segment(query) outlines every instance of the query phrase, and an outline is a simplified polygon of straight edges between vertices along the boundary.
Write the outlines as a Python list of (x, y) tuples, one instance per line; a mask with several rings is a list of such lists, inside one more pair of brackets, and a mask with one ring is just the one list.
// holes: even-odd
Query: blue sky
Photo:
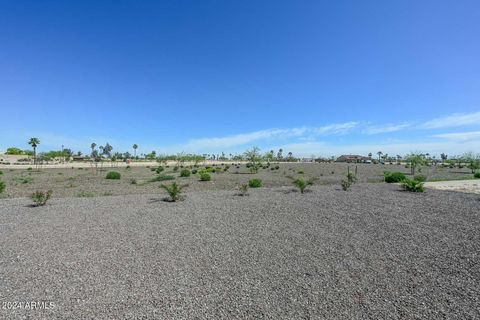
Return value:
[(480, 152), (480, 2), (475, 1), (129, 1), (9, 1), (0, 1), (0, 151), (12, 146), (27, 148), (26, 142), (31, 135), (41, 138), (40, 150), (60, 149), (61, 145), (86, 152), (91, 142), (111, 143), (116, 151), (130, 151), (132, 143), (140, 144), (140, 153), (155, 150), (160, 153), (192, 152), (205, 153), (236, 153), (255, 145), (266, 151), (280, 148), (298, 155), (332, 155), (383, 151), (390, 154), (404, 154), (411, 151), (459, 153), (466, 151)]

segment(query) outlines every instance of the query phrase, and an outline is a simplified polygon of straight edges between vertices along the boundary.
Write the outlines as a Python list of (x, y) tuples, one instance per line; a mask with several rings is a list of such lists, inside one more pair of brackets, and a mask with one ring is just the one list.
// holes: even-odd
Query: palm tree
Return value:
[(138, 145), (136, 144), (133, 145), (134, 153), (134, 157), (136, 157), (136, 151), (138, 147)]
[(379, 161), (381, 161), (381, 155), (384, 153), (382, 151), (378, 151), (377, 153), (379, 158)]
[(36, 148), (40, 143), (39, 139), (35, 137), (32, 137), (28, 142), (28, 144), (32, 146), (33, 150), (34, 164), (36, 163)]
[(92, 155), (94, 151), (96, 146), (97, 146), (96, 143), (92, 143), (90, 147), (91, 147), (92, 151)]

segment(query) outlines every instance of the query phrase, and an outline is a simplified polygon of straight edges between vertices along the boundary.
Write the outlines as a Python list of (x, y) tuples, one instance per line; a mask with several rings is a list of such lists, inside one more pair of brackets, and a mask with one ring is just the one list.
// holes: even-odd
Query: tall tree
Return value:
[(384, 153), (382, 151), (378, 151), (377, 153), (379, 161), (381, 161), (381, 155)]
[(134, 153), (134, 157), (136, 157), (136, 150), (138, 149), (138, 145), (136, 144), (134, 144), (133, 147)]
[(95, 144), (97, 143), (92, 143), (90, 147), (91, 147), (92, 151), (92, 156), (97, 145)]
[(36, 148), (40, 143), (39, 139), (35, 137), (32, 137), (28, 142), (28, 144), (32, 146), (33, 150), (34, 164), (36, 164)]

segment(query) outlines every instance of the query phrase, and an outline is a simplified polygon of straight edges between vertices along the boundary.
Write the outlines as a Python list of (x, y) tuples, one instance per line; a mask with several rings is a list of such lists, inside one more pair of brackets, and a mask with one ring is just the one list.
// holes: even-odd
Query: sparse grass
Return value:
[(82, 191), (76, 194), (78, 195), (75, 196), (82, 198), (94, 197), (96, 196), (95, 194), (91, 192)]
[(46, 204), (51, 197), (53, 192), (51, 191), (53, 190), (49, 190), (47, 191), (37, 191), (32, 194), (31, 197), (33, 201), (33, 205), (37, 207), (38, 206), (42, 206), (46, 205)]

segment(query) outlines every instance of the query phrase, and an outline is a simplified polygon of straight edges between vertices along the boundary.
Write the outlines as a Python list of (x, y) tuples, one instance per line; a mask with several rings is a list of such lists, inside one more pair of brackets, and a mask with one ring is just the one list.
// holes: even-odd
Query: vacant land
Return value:
[[(44, 190), (53, 189), (53, 197), (87, 197), (111, 195), (142, 194), (154, 194), (160, 192), (158, 187), (162, 183), (168, 183), (172, 181), (156, 182), (148, 182), (158, 175), (150, 170), (156, 167), (111, 168), (107, 163), (104, 167), (95, 172), (94, 168), (82, 168), (58, 169), (42, 168), (38, 170), (14, 169), (3, 169), (4, 175), (0, 177), (6, 182), (7, 186), (4, 197), (14, 198), (28, 196), (37, 190)], [(387, 165), (328, 163), (279, 163), (261, 170), (256, 174), (250, 174), (249, 170), (245, 165), (219, 164), (212, 168), (220, 168), (220, 173), (211, 173), (212, 181), (200, 182), (198, 174), (193, 174), (187, 178), (180, 177), (181, 168), (174, 172), (174, 166), (164, 167), (162, 174), (174, 176), (178, 182), (189, 185), (188, 190), (232, 190), (254, 178), (261, 178), (265, 187), (291, 186), (291, 177), (298, 177), (302, 171), (304, 176), (317, 178), (316, 184), (326, 185), (337, 184), (344, 178), (348, 167), (353, 172), (357, 166), (359, 182), (367, 182), (374, 183), (383, 182), (383, 171), (400, 171), (408, 174), (411, 170), (401, 165)], [(452, 169), (431, 166), (423, 168), (420, 174), (425, 175), (430, 181), (434, 180), (468, 179), (472, 178), (471, 171), (466, 168), (460, 169), (456, 168)], [(105, 180), (106, 173), (112, 170), (117, 171), (122, 175), (120, 180)], [(201, 166), (193, 169), (201, 170)], [(278, 164), (279, 169), (275, 169)]]
[(55, 198), (45, 207), (30, 207), (27, 199), (5, 199), (0, 202), (0, 270), (1, 301), (46, 301), (55, 304), (52, 310), (0, 310), (0, 318), (16, 319), (22, 316), (38, 319), (83, 319), (246, 318), (297, 319), (302, 318), (371, 319), (478, 319), (480, 315), (480, 205), (478, 195), (434, 190), (419, 194), (400, 191), (397, 185), (362, 183), (345, 192), (336, 185), (315, 186), (303, 195), (287, 187), (254, 189), (249, 196), (241, 197), (230, 191), (199, 191), (187, 193), (184, 201), (173, 203), (164, 202), (159, 195), (134, 195), (88, 198)]

